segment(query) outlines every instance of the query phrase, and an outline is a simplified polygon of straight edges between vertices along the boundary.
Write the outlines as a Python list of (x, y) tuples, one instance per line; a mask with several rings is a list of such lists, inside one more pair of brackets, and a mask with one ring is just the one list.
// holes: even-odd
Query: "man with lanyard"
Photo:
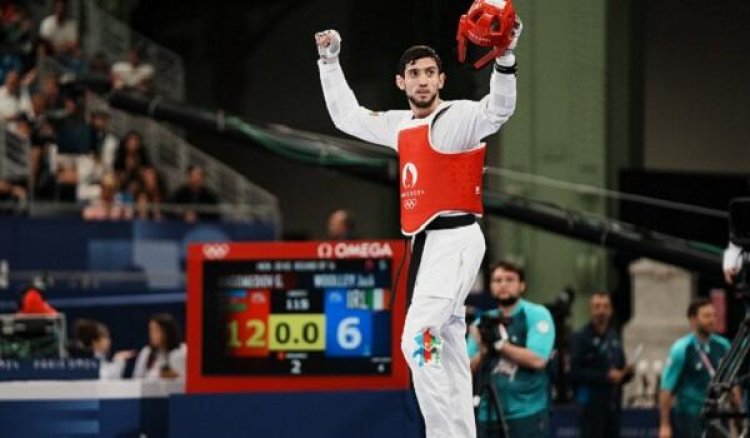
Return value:
[[(476, 436), (472, 405), (471, 380), (465, 340), (464, 302), (477, 273), (485, 250), (484, 238), (476, 219), (483, 211), (481, 189), (485, 148), (481, 140), (497, 131), (513, 115), (516, 99), (516, 66), (514, 52), (522, 28), (519, 20), (514, 28), (506, 30), (512, 37), (506, 51), (496, 58), (490, 80), (490, 94), (480, 101), (442, 101), (439, 94), (445, 82), (441, 59), (431, 47), (412, 46), (401, 57), (395, 83), (405, 93), (411, 109), (374, 112), (360, 106), (347, 83), (338, 60), (342, 39), (336, 31), (330, 30), (316, 34), (321, 82), (328, 111), (336, 127), (346, 133), (363, 140), (395, 149), (399, 153), (401, 221), (402, 234), (413, 237), (408, 286), (411, 299), (402, 336), (402, 350), (409, 365), (428, 437), (464, 438)], [(504, 8), (507, 1), (487, 0)]]
[(612, 303), (610, 295), (605, 292), (595, 292), (591, 297), (589, 303), (590, 322), (573, 335), (571, 346), (570, 380), (575, 389), (576, 399), (581, 407), (580, 426), (581, 438), (612, 437), (620, 437), (620, 416), (622, 397), (621, 386), (633, 377), (633, 367), (627, 365), (620, 335), (611, 323), (612, 315)]
[[(547, 368), (554, 344), (555, 332), (553, 320), (547, 308), (519, 298), (526, 289), (524, 269), (508, 262), (499, 262), (492, 268), (490, 289), (493, 296), (498, 301), (498, 308), (485, 312), (477, 322), (471, 326), (468, 347), (472, 371), (485, 374), (480, 380), (491, 382), (500, 400), (500, 412), (503, 418), (499, 418), (487, 407), (490, 402), (488, 391), (482, 391), (478, 409), (479, 437), (495, 436), (497, 422), (504, 422), (508, 437), (543, 438), (548, 437), (549, 419), (549, 379)], [(499, 318), (500, 322), (497, 328), (498, 340), (494, 342), (483, 340), (480, 328), (483, 318)]]
[[(695, 299), (689, 306), (687, 313), (693, 332), (677, 340), (671, 348), (661, 382), (661, 388), (659, 400), (660, 416), (659, 438), (666, 438), (698, 438), (703, 436), (703, 427), (700, 414), (710, 380), (713, 376), (721, 358), (726, 354), (730, 347), (729, 340), (714, 333), (716, 325), (716, 312), (711, 301), (705, 298)], [(673, 417), (669, 418), (672, 410)]]

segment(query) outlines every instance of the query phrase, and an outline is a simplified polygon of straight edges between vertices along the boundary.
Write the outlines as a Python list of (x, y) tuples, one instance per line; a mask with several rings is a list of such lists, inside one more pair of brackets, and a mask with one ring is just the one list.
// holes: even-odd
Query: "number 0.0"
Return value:
[(360, 317), (348, 317), (341, 320), (337, 330), (337, 341), (341, 348), (348, 350), (356, 349), (362, 343), (362, 334), (359, 328), (360, 321)]
[(308, 323), (304, 325), (303, 332), (303, 337), (306, 343), (313, 344), (317, 342), (319, 334), (318, 326), (314, 323)]

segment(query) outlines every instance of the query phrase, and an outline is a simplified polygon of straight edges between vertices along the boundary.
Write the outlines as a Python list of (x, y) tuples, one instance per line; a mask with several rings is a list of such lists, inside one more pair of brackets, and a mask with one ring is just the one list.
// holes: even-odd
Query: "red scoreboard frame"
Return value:
[[(363, 240), (354, 241), (275, 242), (269, 243), (206, 243), (189, 245), (188, 253), (187, 343), (188, 347), (186, 389), (188, 393), (306, 391), (365, 390), (378, 389), (408, 389), (408, 367), (401, 353), (400, 342), (406, 311), (406, 281), (408, 269), (405, 240)], [(205, 261), (300, 260), (337, 260), (354, 258), (377, 259), (391, 259), (392, 292), (394, 297), (391, 313), (391, 374), (383, 376), (353, 376), (349, 375), (301, 376), (224, 376), (204, 375), (202, 371), (203, 343), (203, 308), (204, 296), (203, 265)]]

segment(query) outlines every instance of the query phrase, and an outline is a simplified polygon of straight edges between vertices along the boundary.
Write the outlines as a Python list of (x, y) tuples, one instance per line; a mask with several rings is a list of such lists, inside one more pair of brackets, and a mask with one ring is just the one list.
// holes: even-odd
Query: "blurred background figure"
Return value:
[(582, 437), (620, 437), (620, 415), (622, 400), (622, 386), (632, 379), (634, 368), (627, 366), (621, 338), (612, 321), (613, 310), (610, 295), (605, 292), (594, 292), (589, 301), (589, 311), (590, 321), (573, 335), (569, 378), (575, 389), (576, 398), (581, 410), (579, 423)]
[(151, 90), (154, 73), (154, 67), (150, 64), (142, 62), (143, 49), (139, 47), (135, 47), (128, 50), (125, 61), (118, 62), (113, 65), (111, 69), (111, 74), (114, 87), (118, 89), (123, 88), (133, 89), (139, 91), (146, 92)]
[(355, 222), (350, 211), (344, 209), (340, 209), (335, 211), (329, 216), (327, 226), (327, 238), (333, 240), (347, 240), (356, 238), (356, 231)]
[(100, 379), (106, 380), (121, 379), (128, 360), (135, 356), (135, 351), (131, 350), (118, 351), (109, 360), (109, 355), (112, 342), (109, 330), (103, 323), (97, 321), (86, 319), (78, 319), (74, 324), (74, 341), (69, 349), (74, 351), (73, 356), (78, 357), (91, 357), (100, 360), (100, 367), (99, 371)]
[(203, 168), (197, 165), (190, 165), (187, 170), (187, 179), (186, 183), (179, 187), (172, 196), (171, 203), (185, 207), (180, 216), (184, 220), (191, 223), (199, 220), (214, 220), (219, 219), (220, 215), (214, 211), (201, 211), (203, 206), (210, 207), (218, 206), (218, 199), (214, 193), (205, 186), (205, 172)]
[[(672, 345), (662, 378), (659, 400), (660, 420), (659, 437), (697, 438), (703, 437), (704, 425), (701, 419), (701, 411), (709, 383), (719, 365), (721, 358), (728, 352), (730, 345), (729, 341), (716, 333), (716, 310), (710, 299), (700, 298), (690, 303), (687, 313), (692, 332), (679, 339)], [(722, 436), (709, 433), (705, 436)], [(739, 399), (735, 402), (739, 405)]]
[(167, 379), (184, 378), (187, 347), (182, 342), (182, 338), (179, 327), (174, 317), (168, 314), (155, 314), (149, 321), (148, 330), (149, 344), (141, 349), (138, 355), (133, 373), (133, 378), (151, 380), (162, 378)]
[(76, 21), (69, 17), (68, 8), (68, 2), (65, 0), (55, 0), (52, 2), (53, 8), (53, 14), (45, 18), (41, 23), (38, 35), (51, 43), (57, 57), (76, 55), (79, 47), (78, 43), (79, 39), (78, 29), (78, 25)]

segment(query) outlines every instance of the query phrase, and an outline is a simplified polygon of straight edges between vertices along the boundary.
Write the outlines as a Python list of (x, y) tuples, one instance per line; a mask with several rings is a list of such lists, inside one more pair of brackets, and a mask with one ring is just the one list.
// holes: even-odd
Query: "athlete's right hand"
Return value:
[(320, 58), (326, 63), (338, 61), (338, 57), (340, 52), (341, 44), (342, 39), (337, 31), (332, 29), (316, 33), (315, 38)]

